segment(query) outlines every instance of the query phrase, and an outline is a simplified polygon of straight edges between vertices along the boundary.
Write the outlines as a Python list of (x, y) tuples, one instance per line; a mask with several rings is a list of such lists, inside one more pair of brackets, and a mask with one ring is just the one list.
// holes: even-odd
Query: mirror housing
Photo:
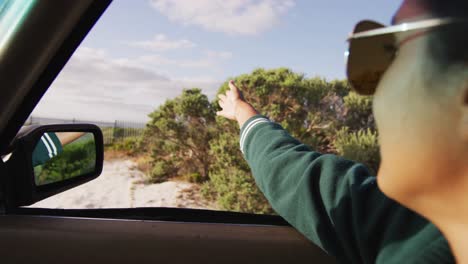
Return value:
[[(58, 124), (56, 125), (24, 126), (20, 131), (9, 148), (9, 152), (10, 157), (6, 160), (7, 176), (5, 180), (5, 203), (8, 208), (31, 205), (41, 200), (83, 184), (98, 177), (102, 171), (104, 155), (103, 152), (103, 136), (99, 127), (89, 124)], [(50, 183), (37, 184), (36, 174), (33, 165), (33, 153), (41, 140), (46, 133), (71, 133), (74, 132), (88, 133), (93, 135), (95, 148), (95, 163), (94, 168), (81, 175), (62, 180), (57, 180)]]

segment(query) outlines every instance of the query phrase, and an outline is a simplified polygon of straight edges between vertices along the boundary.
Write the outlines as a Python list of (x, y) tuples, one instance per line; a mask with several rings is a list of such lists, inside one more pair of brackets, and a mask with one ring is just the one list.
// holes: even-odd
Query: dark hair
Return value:
[[(429, 52), (436, 63), (441, 67), (440, 70), (448, 70), (452, 66), (464, 64), (468, 63), (468, 21), (463, 23), (453, 24), (439, 28), (435, 32), (431, 37), (429, 47)], [(468, 0), (426, 0), (429, 8), (433, 16), (438, 17), (453, 17), (468, 20)]]

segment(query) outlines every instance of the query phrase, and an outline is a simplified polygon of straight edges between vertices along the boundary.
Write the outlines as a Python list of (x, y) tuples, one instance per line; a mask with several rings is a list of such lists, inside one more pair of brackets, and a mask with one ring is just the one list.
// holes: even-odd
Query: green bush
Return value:
[(364, 163), (369, 169), (375, 175), (378, 170), (380, 162), (380, 156), (377, 133), (370, 130), (371, 129), (364, 130), (360, 130), (356, 132), (349, 132), (349, 129), (346, 127), (337, 132), (336, 139), (334, 143), (336, 149), (339, 155), (343, 156), (345, 158), (359, 162)]
[[(248, 165), (240, 153), (238, 142), (239, 142), (238, 129), (235, 124), (227, 122), (223, 126), (225, 131), (220, 134), (217, 138), (211, 141), (210, 146), (210, 153), (213, 158), (213, 162), (210, 168), (209, 179), (202, 187), (202, 193), (205, 197), (216, 201), (220, 209), (232, 211), (255, 213), (272, 213), (273, 211), (261, 192), (256, 185)], [(221, 123), (226, 120), (219, 119)]]
[(74, 142), (63, 147), (63, 151), (57, 156), (51, 159), (41, 166), (37, 166), (34, 168), (36, 179), (36, 183), (40, 183), (41, 185), (60, 181), (87, 174), (95, 170), (96, 156), (95, 145), (94, 140), (85, 140), (87, 141)]
[(160, 183), (165, 181), (169, 179), (172, 174), (174, 170), (173, 166), (166, 161), (161, 160), (156, 162), (155, 162), (149, 176), (149, 181), (152, 183)]
[[(337, 83), (332, 85), (322, 78), (306, 79), (303, 74), (297, 74), (286, 68), (273, 69), (275, 70), (256, 69), (250, 74), (246, 74), (233, 78), (241, 89), (246, 99), (256, 107), (259, 112), (266, 115), (272, 120), (279, 123), (294, 136), (299, 138), (308, 144), (319, 146), (328, 146), (330, 142), (321, 128), (330, 124), (330, 111), (320, 111), (323, 107), (322, 100), (325, 96), (336, 91), (345, 93), (346, 87)], [(210, 151), (212, 158), (209, 174), (210, 181), (204, 184), (203, 189), (204, 194), (216, 200), (222, 209), (254, 213), (273, 213), (272, 209), (255, 183), (249, 167), (245, 161), (239, 149), (239, 129), (236, 123), (222, 118), (216, 118), (218, 136), (210, 142)], [(218, 93), (224, 93), (228, 88), (228, 81), (221, 86)], [(311, 113), (321, 113), (313, 118), (309, 119)]]
[(202, 183), (207, 180), (203, 177), (200, 173), (196, 172), (195, 173), (191, 173), (185, 176), (184, 178), (188, 181), (192, 183)]
[[(250, 170), (239, 149), (239, 128), (236, 122), (217, 117), (215, 113), (219, 108), (217, 98), (212, 102), (198, 89), (183, 90), (182, 95), (167, 101), (150, 114), (151, 119), (146, 128), (145, 146), (150, 153), (153, 164), (151, 175), (153, 182), (160, 182), (176, 176), (181, 176), (192, 182), (203, 183), (202, 192), (205, 197), (215, 200), (221, 209), (253, 213), (272, 213), (273, 211), (256, 184)], [(309, 78), (285, 68), (271, 70), (257, 69), (250, 73), (232, 78), (242, 91), (245, 98), (261, 113), (267, 116), (273, 121), (281, 124), (289, 133), (317, 151), (324, 153), (334, 153), (365, 164), (375, 173), (380, 160), (372, 112), (372, 98), (359, 96), (351, 91), (347, 81), (337, 80), (330, 82), (322, 78)], [(218, 94), (225, 93), (228, 88), (228, 81), (218, 89)]]
[(258, 189), (250, 172), (246, 172), (235, 167), (230, 167), (223, 170), (215, 171), (210, 174), (210, 181), (204, 183), (201, 190), (204, 197), (217, 201), (217, 205), (224, 210), (242, 212), (255, 213), (260, 214), (273, 213), (273, 211), (261, 192)]
[(368, 96), (361, 96), (354, 92), (350, 92), (344, 99), (344, 105), (346, 109), (346, 116), (345, 125), (354, 131), (364, 128), (370, 128), (375, 130), (375, 124), (372, 112), (372, 97)]
[[(170, 165), (171, 170), (164, 169), (162, 174), (167, 178), (181, 176), (201, 182), (208, 179), (209, 168), (211, 163), (212, 158), (209, 152), (209, 144), (216, 130), (215, 121), (216, 114), (214, 110), (213, 106), (206, 95), (202, 94), (201, 89), (185, 89), (181, 95), (173, 99), (168, 100), (149, 115), (150, 119), (146, 127), (145, 134), (145, 146), (150, 152), (155, 166), (159, 166), (162, 161)], [(152, 175), (158, 177), (160, 169), (155, 167), (157, 173)], [(195, 179), (189, 175), (197, 175)]]
[(133, 155), (141, 151), (142, 147), (142, 137), (127, 137), (112, 144), (107, 146), (107, 149), (117, 150), (118, 151), (123, 151), (131, 155)]

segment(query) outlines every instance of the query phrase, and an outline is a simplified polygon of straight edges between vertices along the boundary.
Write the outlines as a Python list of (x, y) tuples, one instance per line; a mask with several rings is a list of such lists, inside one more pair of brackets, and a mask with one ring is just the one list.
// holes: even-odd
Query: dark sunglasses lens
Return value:
[[(358, 93), (364, 95), (373, 95), (383, 75), (393, 61), (395, 53), (394, 47), (395, 43), (395, 38), (393, 34), (387, 34), (357, 39), (351, 39), (348, 54), (347, 72), (348, 78), (353, 89)], [(358, 24), (353, 32), (354, 34), (374, 29), (383, 28), (384, 26), (378, 23), (370, 21), (363, 21)]]

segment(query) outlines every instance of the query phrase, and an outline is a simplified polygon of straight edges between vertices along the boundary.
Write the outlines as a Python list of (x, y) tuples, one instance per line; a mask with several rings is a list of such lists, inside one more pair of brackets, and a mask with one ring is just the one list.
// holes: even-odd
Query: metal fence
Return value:
[(140, 136), (144, 133), (145, 123), (141, 122), (122, 121), (116, 120), (113, 122), (93, 121), (77, 119), (69, 119), (47, 118), (40, 117), (30, 116), (24, 125), (36, 125), (59, 124), (64, 124), (83, 123), (94, 124), (100, 127), (103, 134), (104, 140), (104, 144), (111, 144), (117, 142), (126, 138)]

